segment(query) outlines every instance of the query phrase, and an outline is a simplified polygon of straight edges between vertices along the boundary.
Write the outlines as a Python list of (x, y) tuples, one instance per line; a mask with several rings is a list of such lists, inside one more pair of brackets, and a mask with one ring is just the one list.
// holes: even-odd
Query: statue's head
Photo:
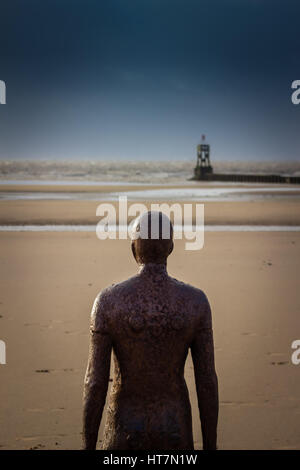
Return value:
[(136, 218), (131, 228), (131, 246), (133, 254), (138, 264), (156, 263), (157, 264), (165, 264), (168, 256), (173, 251), (173, 227), (169, 218), (161, 212), (153, 211), (149, 211)]

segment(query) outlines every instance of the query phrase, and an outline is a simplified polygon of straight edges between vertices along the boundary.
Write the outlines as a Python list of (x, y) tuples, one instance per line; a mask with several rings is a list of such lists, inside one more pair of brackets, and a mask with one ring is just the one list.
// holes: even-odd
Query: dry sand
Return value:
[[(0, 449), (79, 449), (81, 444), (82, 387), (87, 358), (90, 308), (99, 289), (122, 280), (137, 272), (128, 241), (98, 240), (93, 232), (39, 232), (0, 232), (1, 287), (0, 292), (0, 339), (7, 343), (7, 365), (0, 365)], [(300, 298), (299, 294), (300, 250), (300, 232), (207, 232), (203, 250), (194, 252), (184, 250), (184, 240), (176, 240), (174, 253), (170, 257), (168, 269), (171, 275), (201, 288), (207, 293), (212, 306), (215, 337), (216, 361), (220, 389), (219, 448), (224, 449), (300, 449), (300, 367), (291, 363), (291, 342), (300, 338)], [(300, 225), (300, 204), (290, 193), (290, 197), (247, 202), (205, 202), (205, 224)], [(0, 205), (0, 224), (96, 224), (99, 219), (95, 214), (98, 201), (2, 201)], [(201, 447), (201, 436), (192, 365), (189, 357), (185, 370), (192, 406), (196, 449)], [(42, 186), (42, 191), (77, 191), (78, 187), (52, 188)], [(120, 191), (123, 187), (111, 186), (96, 191)], [(94, 191), (95, 187), (81, 188), (80, 191)], [(24, 186), (23, 191), (36, 189)], [(21, 191), (19, 186), (10, 190)], [(0, 192), (9, 190), (1, 187)]]
[[(109, 284), (122, 280), (136, 272), (136, 265), (130, 253), (128, 241), (99, 241), (93, 233), (7, 233), (0, 233), (1, 288), (0, 303), (0, 337), (7, 344), (7, 364), (0, 366), (1, 381), (0, 396), (0, 447), (7, 449), (79, 449), (81, 440), (82, 388), (88, 349), (89, 314), (94, 298), (100, 289)], [(196, 252), (184, 252), (184, 241), (176, 241), (174, 254), (170, 257), (168, 269), (171, 275), (202, 288), (207, 293), (212, 306), (215, 338), (216, 362), (220, 388), (219, 448), (226, 449), (300, 448), (300, 366), (291, 365), (291, 342), (300, 338), (299, 310), (300, 233), (227, 233), (206, 233), (204, 250)], [(200, 446), (200, 427), (190, 358), (185, 369), (192, 405), (196, 448)]]

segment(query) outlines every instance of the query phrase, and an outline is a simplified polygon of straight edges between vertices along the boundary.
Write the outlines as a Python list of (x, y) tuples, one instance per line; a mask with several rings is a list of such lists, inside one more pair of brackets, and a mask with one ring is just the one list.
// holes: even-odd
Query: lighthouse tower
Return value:
[(197, 147), (197, 163), (194, 172), (195, 179), (206, 179), (208, 175), (213, 173), (213, 169), (210, 163), (210, 145), (206, 143), (206, 140), (205, 135), (202, 135), (201, 142)]

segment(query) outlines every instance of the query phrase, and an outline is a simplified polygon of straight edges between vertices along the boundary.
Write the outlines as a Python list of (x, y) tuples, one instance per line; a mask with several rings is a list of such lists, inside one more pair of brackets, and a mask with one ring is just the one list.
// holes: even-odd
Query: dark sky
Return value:
[(7, 105), (0, 105), (0, 159), (29, 158), (142, 159), (191, 159), (195, 154), (195, 147), (204, 132), (211, 144), (214, 159), (266, 160), (277, 159), (295, 160), (300, 158), (300, 107), (291, 103), (291, 82), (300, 78), (300, 0), (36, 0), (0, 0), (0, 78), (7, 83)]

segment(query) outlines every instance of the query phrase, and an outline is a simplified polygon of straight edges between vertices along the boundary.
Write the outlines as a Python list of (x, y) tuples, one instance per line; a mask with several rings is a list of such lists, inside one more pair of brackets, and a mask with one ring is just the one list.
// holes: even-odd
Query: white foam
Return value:
[[(126, 196), (131, 200), (156, 200), (160, 199), (167, 200), (204, 200), (226, 198), (231, 195), (235, 195), (235, 199), (238, 197), (250, 195), (252, 198), (254, 194), (258, 196), (261, 192), (261, 197), (265, 197), (265, 193), (279, 194), (285, 192), (296, 192), (300, 195), (300, 188), (290, 187), (281, 187), (257, 187), (253, 188), (245, 187), (218, 187), (220, 188), (213, 187), (191, 188), (173, 188), (153, 190), (133, 191), (122, 192), (122, 195)], [(120, 193), (111, 193), (111, 196), (117, 199)], [(105, 196), (110, 197), (107, 193)]]
[(0, 192), (0, 199), (5, 200), (77, 200), (104, 201), (118, 201), (119, 196), (126, 196), (129, 201), (191, 201), (196, 201), (207, 202), (212, 201), (219, 202), (243, 200), (256, 200), (258, 199), (290, 197), (289, 193), (296, 198), (300, 197), (300, 187), (277, 186), (259, 187), (232, 187), (203, 187), (199, 188), (195, 187), (179, 188), (145, 189), (144, 190), (111, 192), (22, 192)]

